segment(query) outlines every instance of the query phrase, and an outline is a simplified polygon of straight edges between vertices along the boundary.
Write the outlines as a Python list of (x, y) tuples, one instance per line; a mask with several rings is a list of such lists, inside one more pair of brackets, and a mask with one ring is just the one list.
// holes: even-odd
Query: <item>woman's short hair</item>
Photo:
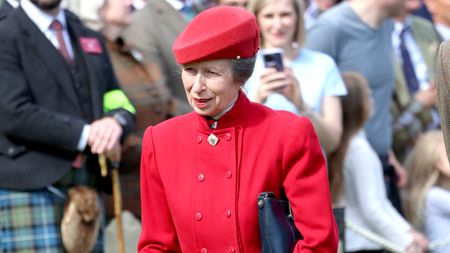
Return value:
[(230, 62), (234, 80), (238, 83), (243, 84), (250, 78), (253, 72), (255, 64), (256, 58), (256, 56), (253, 56), (253, 57), (237, 59), (231, 59)]
[[(290, 0), (294, 8), (295, 13), (297, 16), (297, 20), (294, 37), (292, 42), (297, 44), (300, 48), (304, 45), (306, 37), (306, 32), (303, 15), (304, 11), (304, 5), (303, 0)], [(269, 4), (274, 3), (278, 3), (278, 0), (250, 0), (248, 4), (248, 10), (250, 11), (257, 17), (260, 12), (263, 8)], [(264, 43), (264, 38), (261, 33), (260, 42), (262, 46)]]

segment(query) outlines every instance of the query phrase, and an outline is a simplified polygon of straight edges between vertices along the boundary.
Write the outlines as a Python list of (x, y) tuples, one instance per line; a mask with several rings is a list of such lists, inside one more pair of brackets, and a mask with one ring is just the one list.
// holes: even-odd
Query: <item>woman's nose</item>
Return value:
[(273, 21), (273, 27), (278, 29), (282, 27), (282, 21), (281, 17), (275, 16), (272, 21)]
[(205, 81), (203, 75), (199, 73), (195, 76), (193, 85), (192, 90), (197, 93), (201, 92), (201, 91), (205, 90), (206, 86), (205, 85)]

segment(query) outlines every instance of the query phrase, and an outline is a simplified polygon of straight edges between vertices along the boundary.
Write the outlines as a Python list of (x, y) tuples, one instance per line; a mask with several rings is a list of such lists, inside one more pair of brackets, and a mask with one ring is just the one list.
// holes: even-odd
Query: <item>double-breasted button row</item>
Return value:
[[(201, 213), (200, 212), (196, 212), (194, 215), (195, 220), (200, 221), (201, 221), (203, 217)], [(226, 209), (224, 212), (224, 216), (227, 218), (230, 218), (232, 214), (231, 210), (230, 209)]]
[[(230, 133), (226, 133), (228, 134), (225, 134), (225, 140), (230, 141), (232, 140), (232, 135)], [(197, 136), (196, 141), (198, 144), (202, 143), (203, 139), (201, 136)]]
[[(200, 182), (203, 182), (204, 181), (206, 177), (205, 178), (205, 174), (201, 173), (200, 172), (197, 176), (197, 180)], [(227, 179), (231, 179), (233, 174), (232, 173), (230, 170), (228, 170), (224, 173), (226, 174), (224, 174)]]
[[(232, 247), (230, 247), (226, 249), (226, 252), (230, 253), (234, 253), (237, 252), (236, 248)], [(206, 248), (202, 248), (198, 251), (201, 253), (208, 253), (208, 250)]]

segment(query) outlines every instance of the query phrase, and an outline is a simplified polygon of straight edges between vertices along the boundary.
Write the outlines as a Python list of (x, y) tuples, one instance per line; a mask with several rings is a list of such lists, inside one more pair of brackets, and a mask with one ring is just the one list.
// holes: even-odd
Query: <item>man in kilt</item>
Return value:
[[(83, 26), (76, 16), (59, 8), (61, 0), (22, 0), (21, 5), (0, 22), (0, 202), (0, 252), (64, 252), (62, 243), (60, 225), (66, 199), (67, 189), (80, 184), (94, 187), (99, 190), (111, 191), (110, 178), (101, 178), (98, 163), (98, 155), (103, 153), (107, 156), (113, 151), (120, 149), (120, 143), (133, 127), (135, 110), (119, 86), (115, 76), (101, 35)], [(103, 252), (101, 232), (93, 252)]]

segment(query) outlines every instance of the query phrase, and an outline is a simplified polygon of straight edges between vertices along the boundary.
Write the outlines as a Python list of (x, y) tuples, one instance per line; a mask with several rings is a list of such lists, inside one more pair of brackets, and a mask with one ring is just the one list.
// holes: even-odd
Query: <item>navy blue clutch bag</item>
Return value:
[[(297, 241), (303, 239), (302, 235), (295, 225), (289, 203), (286, 196), (282, 192), (282, 199), (277, 199), (273, 192), (263, 192), (258, 195), (258, 216), (261, 244), (262, 242), (262, 253), (292, 253), (295, 247)], [(344, 208), (339, 207), (337, 208), (333, 208), (333, 212), (339, 231), (340, 250), (337, 252), (344, 252), (345, 244), (345, 233), (344, 212)]]
[(289, 202), (286, 200), (276, 198), (273, 192), (263, 192), (258, 195), (258, 219), (259, 223), (260, 237), (262, 244), (262, 253), (292, 253), (297, 241), (302, 238), (301, 234), (296, 227), (290, 209)]

